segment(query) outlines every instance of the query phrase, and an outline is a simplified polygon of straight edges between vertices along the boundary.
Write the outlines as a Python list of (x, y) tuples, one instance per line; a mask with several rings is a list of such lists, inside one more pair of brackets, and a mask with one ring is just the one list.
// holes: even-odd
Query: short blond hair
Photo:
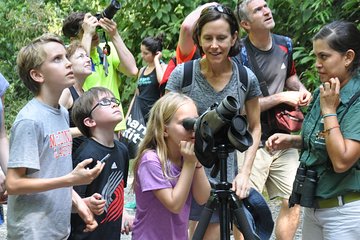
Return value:
[(37, 82), (31, 77), (30, 72), (33, 69), (38, 69), (44, 62), (48, 54), (44, 50), (43, 45), (50, 42), (55, 42), (59, 43), (65, 47), (63, 41), (56, 34), (46, 33), (39, 37), (34, 39), (27, 45), (22, 48), (19, 52), (17, 58), (17, 63), (18, 73), (20, 78), (28, 89), (36, 95), (38, 95), (40, 91), (40, 83)]

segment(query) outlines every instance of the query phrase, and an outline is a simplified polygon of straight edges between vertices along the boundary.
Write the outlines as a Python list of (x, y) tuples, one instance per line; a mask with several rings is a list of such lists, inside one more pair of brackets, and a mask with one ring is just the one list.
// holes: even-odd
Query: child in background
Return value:
[[(121, 232), (129, 233), (132, 223), (132, 217), (124, 211), (124, 188), (127, 182), (129, 163), (128, 151), (125, 145), (114, 139), (113, 133), (116, 126), (122, 119), (122, 114), (119, 107), (120, 101), (116, 99), (111, 91), (103, 87), (95, 87), (90, 89), (74, 102), (72, 113), (72, 118), (75, 124), (86, 138), (74, 154), (73, 159), (74, 168), (81, 162), (81, 159), (91, 157), (99, 159), (109, 156), (103, 160), (105, 164), (103, 171), (91, 184), (74, 187), (78, 194), (84, 198), (100, 193), (97, 200), (93, 200), (91, 204), (102, 205), (102, 210), (96, 218), (99, 225), (95, 231), (91, 232), (83, 232), (84, 224), (83, 220), (77, 215), (73, 214), (71, 220), (72, 231), (69, 239), (120, 239)], [(122, 221), (128, 223), (122, 227)]]
[(66, 51), (63, 43), (59, 37), (49, 34), (45, 34), (21, 49), (17, 58), (17, 64), (20, 77), (26, 86), (35, 96), (19, 112), (12, 126), (10, 142), (10, 153), (7, 173), (6, 188), (9, 195), (8, 199), (7, 226), (8, 240), (31, 239), (66, 239), (70, 232), (70, 217), (72, 209), (76, 210), (85, 222), (85, 231), (93, 231), (97, 226), (95, 219), (85, 203), (72, 188), (73, 185), (79, 185), (88, 184), (98, 176), (103, 168), (103, 164), (98, 161), (92, 169), (86, 167), (93, 159), (87, 159), (83, 161), (73, 170), (72, 165), (71, 152), (72, 140), (69, 128), (68, 111), (58, 103), (61, 94), (64, 89), (73, 85), (75, 81), (70, 62), (66, 57)]
[(195, 135), (194, 131), (188, 131), (183, 126), (183, 120), (187, 118), (198, 118), (197, 109), (193, 101), (188, 97), (182, 94), (176, 93), (169, 93), (158, 100), (151, 109), (146, 134), (139, 148), (139, 155), (135, 158), (134, 171), (134, 181), (133, 186), (135, 193), (137, 206), (132, 236), (134, 240), (159, 239), (165, 239), (188, 240), (188, 220), (190, 211), (190, 207), (192, 196), (200, 204), (204, 204), (207, 200), (210, 194), (210, 185), (205, 174), (203, 166), (198, 161), (194, 152), (194, 141)]

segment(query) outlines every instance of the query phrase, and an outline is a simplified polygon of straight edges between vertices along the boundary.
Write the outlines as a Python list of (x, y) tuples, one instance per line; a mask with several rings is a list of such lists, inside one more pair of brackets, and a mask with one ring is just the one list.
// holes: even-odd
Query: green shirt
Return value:
[[(314, 99), (312, 103), (309, 107), (310, 110), (305, 118), (302, 129), (302, 133), (304, 149), (300, 158), (301, 162), (311, 169), (316, 170), (319, 178), (317, 184), (315, 196), (326, 199), (347, 193), (348, 192), (360, 192), (360, 161), (357, 162), (354, 167), (343, 173), (335, 173), (328, 155), (326, 148), (325, 140), (322, 136), (318, 136), (318, 133), (324, 130), (324, 126), (320, 110), (320, 101), (319, 88), (314, 93)], [(360, 141), (360, 101), (358, 98), (351, 106), (339, 125), (344, 138), (353, 140)], [(337, 109), (338, 122), (341, 119), (346, 108), (347, 104), (353, 95), (360, 90), (360, 71), (340, 90), (340, 103)]]
[[(92, 49), (90, 55), (91, 58), (93, 71), (91, 75), (87, 77), (84, 83), (83, 87), (85, 91), (93, 87), (101, 86), (107, 88), (112, 91), (116, 98), (121, 100), (119, 91), (120, 83), (121, 85), (120, 73), (118, 69), (120, 61), (115, 48), (113, 44), (109, 43), (111, 49), (110, 54), (107, 58), (108, 64), (108, 75), (106, 76), (103, 64), (96, 47)], [(116, 126), (115, 131), (123, 130), (126, 129), (126, 122), (124, 118), (122, 105), (120, 103), (120, 109), (122, 113), (123, 120)], [(101, 43), (99, 47), (102, 49), (105, 44)]]

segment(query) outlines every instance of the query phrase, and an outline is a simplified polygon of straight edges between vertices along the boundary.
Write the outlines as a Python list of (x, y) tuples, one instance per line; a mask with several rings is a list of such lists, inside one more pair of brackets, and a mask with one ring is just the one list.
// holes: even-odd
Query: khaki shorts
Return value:
[[(256, 153), (252, 169), (250, 178), (252, 186), (258, 190), (259, 192), (263, 192), (265, 185), (270, 199), (278, 197), (286, 199), (289, 199), (292, 191), (293, 184), (298, 166), (299, 166), (299, 155), (298, 150), (293, 148), (284, 150), (277, 151), (271, 154), (263, 148), (259, 148)], [(237, 151), (237, 156), (239, 168), (243, 165), (244, 153)]]

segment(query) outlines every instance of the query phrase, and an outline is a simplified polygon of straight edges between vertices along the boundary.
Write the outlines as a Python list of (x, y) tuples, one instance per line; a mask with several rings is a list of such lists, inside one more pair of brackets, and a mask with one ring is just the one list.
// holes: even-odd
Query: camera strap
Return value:
[(108, 76), (109, 74), (109, 63), (107, 59), (107, 55), (108, 57), (110, 54), (110, 46), (107, 40), (105, 32), (103, 30), (103, 37), (105, 40), (105, 44), (102, 50), (102, 61), (105, 73), (105, 76)]
[(245, 47), (248, 53), (250, 63), (253, 67), (253, 71), (256, 76), (257, 76), (259, 83), (261, 91), (264, 97), (269, 96), (269, 94), (267, 84), (262, 72), (259, 67), (255, 58), (253, 47), (251, 46), (249, 38), (247, 37), (244, 42)]

